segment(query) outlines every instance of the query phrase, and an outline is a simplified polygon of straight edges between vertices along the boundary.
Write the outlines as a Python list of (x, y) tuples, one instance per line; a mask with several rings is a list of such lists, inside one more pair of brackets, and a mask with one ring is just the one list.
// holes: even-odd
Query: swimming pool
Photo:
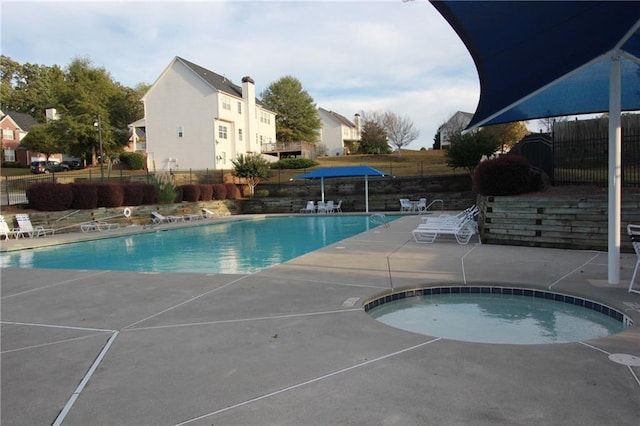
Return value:
[(284, 216), (242, 220), (110, 238), (0, 254), (0, 266), (5, 267), (108, 270), (156, 272), (235, 273), (239, 274), (252, 273), (289, 260), (376, 227), (365, 215)]
[(577, 297), (539, 290), (496, 287), (447, 287), (412, 290), (382, 297), (367, 303), (364, 309), (376, 320), (393, 327), (425, 335), (471, 342), (515, 344), (541, 344), (574, 342), (599, 338), (620, 332), (631, 325), (631, 320), (619, 312), (604, 305)]

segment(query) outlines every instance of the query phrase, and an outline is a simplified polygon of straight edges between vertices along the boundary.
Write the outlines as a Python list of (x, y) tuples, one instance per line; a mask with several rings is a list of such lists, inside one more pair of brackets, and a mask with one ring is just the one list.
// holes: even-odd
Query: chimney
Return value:
[(242, 77), (242, 94), (243, 98), (247, 101), (253, 100), (255, 103), (255, 84), (253, 79), (248, 76)]
[(361, 134), (361, 118), (359, 114), (357, 112), (354, 117), (354, 121), (355, 123), (356, 129), (358, 136)]

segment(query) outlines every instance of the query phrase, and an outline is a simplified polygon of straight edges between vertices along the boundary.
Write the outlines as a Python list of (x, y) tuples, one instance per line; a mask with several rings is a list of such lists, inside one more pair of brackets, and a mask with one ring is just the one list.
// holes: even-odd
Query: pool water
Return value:
[(521, 344), (541, 344), (574, 342), (600, 338), (625, 330), (624, 324), (614, 318), (584, 307), (564, 302), (533, 297), (503, 294), (433, 294), (435, 295), (409, 297), (384, 303), (367, 311), (372, 317), (385, 324), (405, 330), (425, 335), (471, 342)]
[(309, 216), (285, 216), (236, 221), (110, 238), (14, 252), (2, 253), (0, 259), (2, 267), (106, 270), (162, 272), (228, 273), (240, 274), (252, 273), (289, 260), (378, 226), (370, 222), (368, 215), (349, 215)]

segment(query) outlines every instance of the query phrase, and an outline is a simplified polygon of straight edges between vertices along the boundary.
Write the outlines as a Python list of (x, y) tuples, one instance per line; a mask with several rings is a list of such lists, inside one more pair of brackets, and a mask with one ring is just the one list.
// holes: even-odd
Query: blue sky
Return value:
[(179, 56), (239, 83), (246, 74), (254, 79), (258, 95), (271, 83), (286, 75), (297, 77), (318, 106), (351, 118), (360, 111), (391, 111), (409, 117), (420, 131), (420, 136), (409, 148), (431, 148), (436, 129), (458, 110), (474, 113), (479, 96), (479, 82), (473, 61), (463, 44), (446, 22), (426, 0), (310, 1), (111, 1), (1, 1), (1, 53), (20, 63), (67, 66), (74, 57), (88, 57), (96, 67), (104, 67), (118, 83), (131, 87), (143, 82), (152, 84), (174, 57)]

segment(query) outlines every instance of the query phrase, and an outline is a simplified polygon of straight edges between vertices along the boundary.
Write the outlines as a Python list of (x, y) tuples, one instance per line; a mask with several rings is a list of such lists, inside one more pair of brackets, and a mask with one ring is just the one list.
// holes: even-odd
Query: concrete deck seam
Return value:
[(479, 244), (475, 244), (472, 248), (467, 251), (461, 258), (461, 266), (462, 270), (463, 282), (466, 286), (467, 282), (465, 267), (464, 263), (465, 257), (475, 250), (475, 249), (478, 245)]
[(176, 424), (175, 426), (181, 426), (237, 408), (265, 399), (320, 381), (339, 375), (364, 366), (411, 351), (441, 340), (440, 337), (391, 353), (344, 368), (306, 381), (263, 395), (211, 412)]
[(193, 323), (177, 324), (132, 328), (122, 330), (123, 332), (142, 331), (147, 330), (162, 329), (184, 327), (192, 326), (209, 325), (245, 322), (279, 319), (313, 316), (334, 314), (338, 313), (361, 312), (362, 308), (354, 308), (352, 309), (345, 309), (328, 311), (314, 312), (299, 314), (292, 314), (260, 317), (235, 319), (201, 322)]
[(84, 331), (110, 332), (115, 332), (118, 330), (108, 329), (92, 328), (88, 327), (68, 326), (51, 324), (33, 323), (22, 322), (10, 321), (6, 321), (2, 320), (4, 321), (0, 321), (0, 324), (22, 325), (27, 326), (40, 327), (51, 328), (66, 329)]
[[(301, 282), (317, 284), (326, 284), (342, 286), (350, 287), (367, 288), (378, 289), (383, 288), (383, 289), (388, 287), (384, 286), (380, 286), (359, 284), (338, 282), (333, 281), (315, 280), (300, 278), (296, 278), (296, 282)], [(271, 274), (261, 272), (254, 275), (257, 276), (261, 276), (271, 278), (291, 280), (291, 277), (277, 274)]]
[(128, 329), (138, 324), (165, 313), (184, 305), (196, 300), (202, 297), (215, 292), (221, 290), (238, 282), (251, 276), (252, 275), (245, 275), (241, 277), (223, 285), (215, 288), (199, 295), (179, 303), (147, 317), (123, 327), (123, 331), (124, 330)]
[(109, 332), (106, 331), (103, 332), (89, 335), (56, 341), (42, 344), (34, 345), (13, 349), (0, 351), (0, 354), (5, 354), (25, 350), (33, 349), (53, 345), (71, 342), (95, 337), (103, 335)]
[(115, 331), (105, 345), (94, 362), (85, 375), (80, 383), (55, 420), (52, 425), (57, 426), (61, 425), (80, 394), (105, 356), (107, 352), (117, 337), (120, 332)]
[(101, 271), (88, 275), (67, 280), (37, 288), (28, 290), (21, 292), (1, 297), (0, 300), (4, 300), (10, 298), (22, 295), (29, 293), (46, 289), (73, 282), (89, 278), (92, 278), (96, 276), (110, 272), (109, 270), (104, 270), (106, 271)]
[(561, 281), (581, 268), (582, 268), (590, 263), (598, 257), (599, 257), (600, 253), (597, 253), (597, 254), (576, 268), (575, 268), (561, 277), (551, 284), (550, 284), (548, 288), (550, 289)]
[[(613, 354), (607, 351), (587, 343), (583, 342), (577, 342), (592, 349), (596, 350), (605, 354), (609, 356)], [(632, 376), (640, 388), (640, 379), (636, 374), (632, 367), (629, 365), (625, 366), (628, 368)]]

